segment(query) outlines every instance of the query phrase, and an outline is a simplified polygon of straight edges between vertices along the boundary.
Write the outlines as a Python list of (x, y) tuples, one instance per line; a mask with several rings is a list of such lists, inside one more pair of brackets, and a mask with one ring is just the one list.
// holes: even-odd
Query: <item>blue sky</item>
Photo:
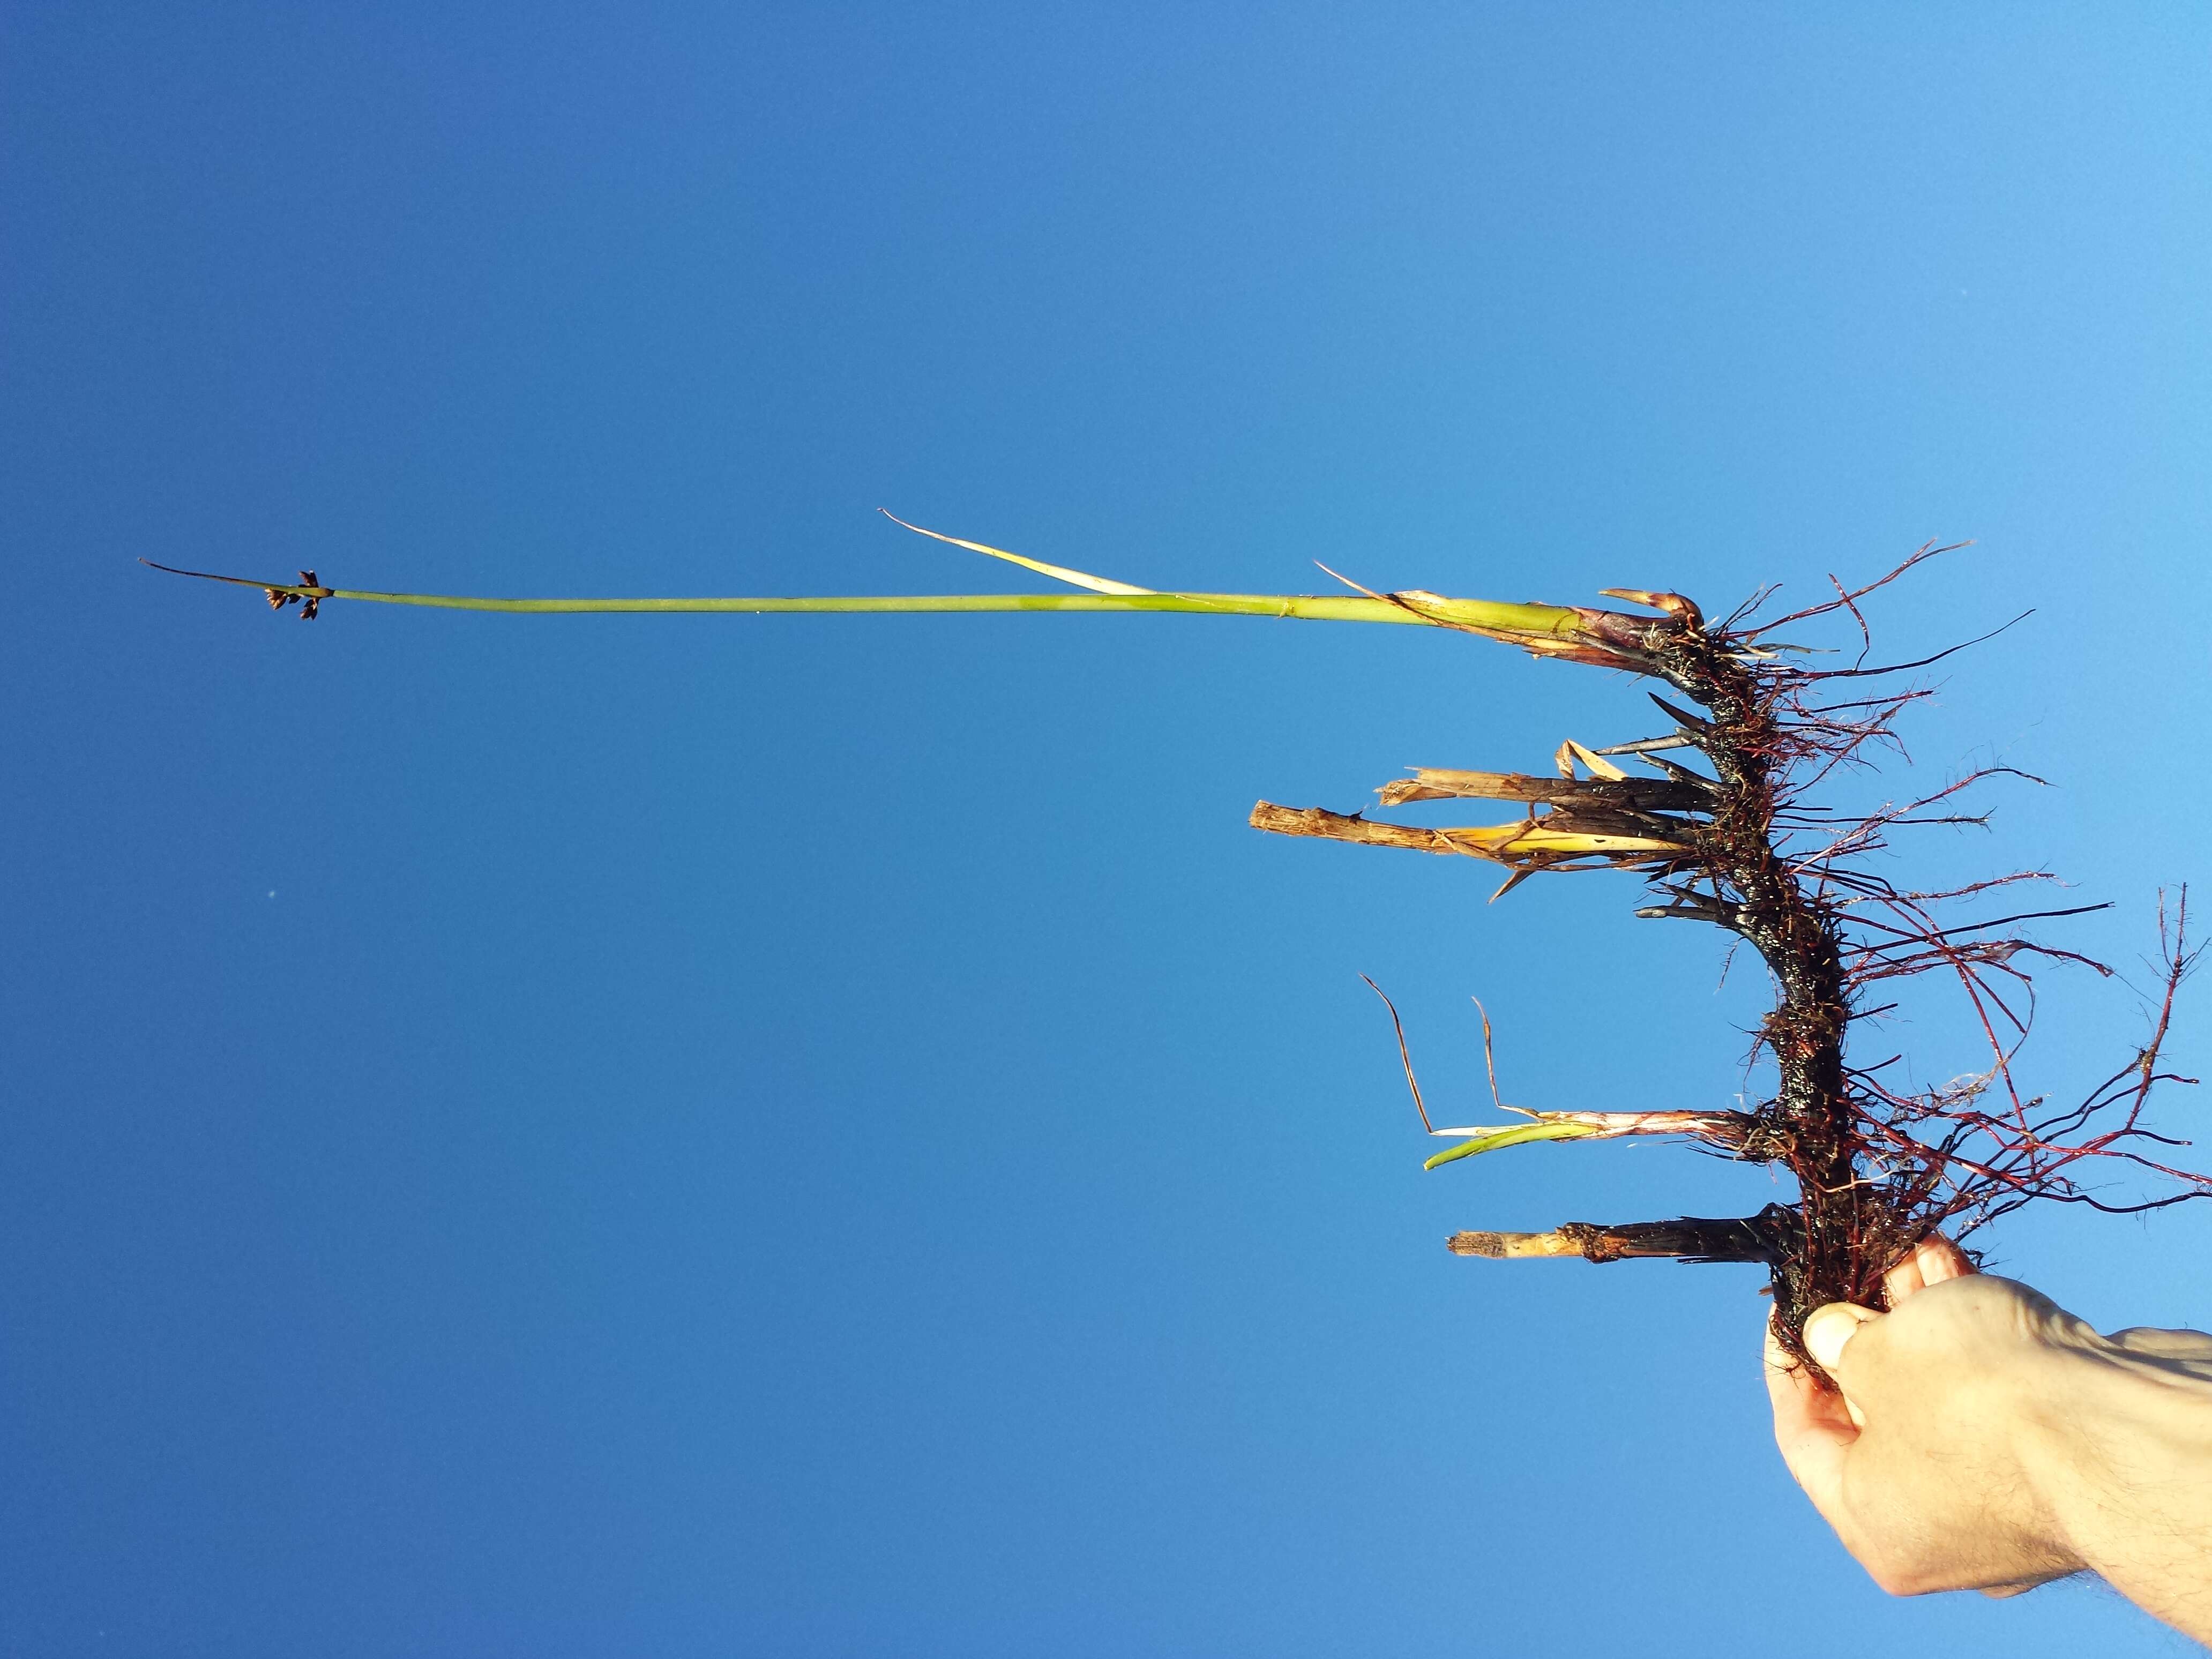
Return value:
[[(1468, 1263), (1442, 1250), (1451, 1230), (1756, 1208), (1767, 1176), (1662, 1146), (1530, 1149), (1429, 1174), (1367, 972), (1398, 999), (1434, 1099), (1476, 1110), (1485, 999), (1509, 1099), (1556, 1107), (1728, 1104), (1760, 988), (1702, 933), (1635, 922), (1629, 878), (1535, 882), (1493, 908), (1483, 868), (1253, 835), (1254, 799), (1351, 809), (1408, 764), (1537, 769), (1558, 743), (1644, 734), (1636, 685), (1416, 631), (1162, 617), (525, 619), (340, 607), (312, 625), (139, 569), (134, 557), (374, 588), (542, 594), (964, 591), (1024, 580), (886, 526), (872, 508), (1152, 586), (1303, 591), (1320, 559), (1370, 585), (1577, 603), (1607, 586), (1674, 586), (1723, 608), (1765, 581), (1806, 597), (1936, 539), (1974, 539), (1875, 613), (1885, 643), (1915, 655), (2034, 607), (2006, 641), (1954, 660), (1910, 737), (1921, 777), (2000, 758), (2053, 783), (1997, 791), (1990, 833), (1919, 842), (1895, 866), (1917, 875), (2047, 864), (2115, 906), (2068, 936), (2136, 973), (2160, 884), (2204, 879), (2212, 25), (2193, 7), (575, 8), (16, 5), (0, 21), (6, 558), (0, 884), (0, 1647), (45, 1655), (1735, 1652), (2169, 1653), (2179, 1643), (2095, 1589), (1893, 1603), (1871, 1589), (1788, 1484), (1762, 1416), (1753, 1269)], [(2209, 1322), (2204, 1217), (2087, 1222), (2022, 1216), (1984, 1240), (2002, 1263), (2103, 1325)], [(2060, 1094), (2118, 1065), (2142, 1029), (2126, 988), (2051, 975), (2029, 1073)], [(1972, 1062), (1958, 1010), (1934, 999), (1897, 1029), (1923, 1078)], [(2199, 1001), (2175, 1057), (2206, 1063)]]

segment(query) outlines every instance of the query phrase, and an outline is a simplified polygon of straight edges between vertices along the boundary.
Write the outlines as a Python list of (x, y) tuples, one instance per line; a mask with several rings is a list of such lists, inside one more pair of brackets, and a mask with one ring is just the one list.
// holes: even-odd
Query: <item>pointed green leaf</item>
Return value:
[(1424, 1161), (1424, 1170), (1433, 1170), (1452, 1161), (1529, 1142), (1586, 1138), (1597, 1132), (1590, 1127), (1578, 1124), (1546, 1121), (1507, 1127), (1472, 1139), (1437, 1154)]

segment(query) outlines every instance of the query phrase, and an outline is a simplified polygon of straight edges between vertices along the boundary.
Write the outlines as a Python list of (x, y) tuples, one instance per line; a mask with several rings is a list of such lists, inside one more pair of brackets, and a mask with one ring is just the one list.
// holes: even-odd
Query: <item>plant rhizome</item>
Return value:
[[(2112, 971), (2082, 955), (2033, 941), (2013, 929), (2104, 906), (2027, 908), (1984, 921), (1950, 922), (1946, 905), (2052, 879), (2024, 871), (1941, 891), (1904, 890), (1866, 865), (1894, 826), (1983, 823), (1958, 805), (1960, 793), (2008, 768), (1983, 768), (1922, 799), (1844, 820), (1808, 800), (1818, 784), (1893, 739), (1894, 721), (1929, 690), (1894, 678), (1940, 659), (1818, 670), (1771, 641), (1778, 629), (1845, 612), (1869, 641), (1858, 601), (1944, 548), (1926, 548), (1875, 582), (1764, 622), (1758, 599), (1716, 624), (1680, 594), (1607, 591), (1662, 612), (1662, 621), (1592, 611), (1571, 657), (1662, 679), (1704, 714), (1652, 695), (1671, 732), (1599, 750), (1563, 744), (1554, 776), (1422, 770), (1380, 791), (1385, 805), (1468, 795), (1525, 803), (1519, 823), (1475, 830), (1430, 830), (1260, 803), (1250, 821), (1267, 831), (1481, 857), (1511, 868), (1500, 895), (1538, 872), (1612, 866), (1644, 872), (1656, 892), (1638, 916), (1705, 921), (1747, 940), (1767, 967), (1775, 1000), (1754, 1033), (1753, 1057), (1770, 1062), (1772, 1093), (1750, 1110), (1523, 1114), (1523, 1124), (1480, 1131), (1431, 1164), (1528, 1139), (1671, 1134), (1789, 1172), (1798, 1198), (1747, 1218), (1564, 1225), (1547, 1233), (1462, 1232), (1449, 1242), (1457, 1254), (1492, 1257), (1577, 1255), (1599, 1262), (1643, 1256), (1767, 1263), (1784, 1345), (1801, 1360), (1803, 1317), (1831, 1300), (1885, 1306), (1884, 1272), (1939, 1228), (1960, 1237), (2033, 1200), (2053, 1200), (2124, 1213), (2212, 1195), (2212, 1181), (2154, 1158), (2148, 1149), (2176, 1144), (2141, 1121), (2154, 1085), (2186, 1079), (2160, 1068), (2177, 991), (2197, 952), (2187, 942), (2186, 890), (2159, 917), (2160, 977), (2145, 1043), (2083, 1101), (2061, 1109), (2021, 1093), (2012, 1065), (2032, 1017), (2031, 965), (2039, 958)], [(1852, 1025), (1888, 1012), (1877, 1000), (1890, 981), (1932, 972), (1955, 978), (1989, 1047), (1987, 1069), (1941, 1087), (1902, 1093), (1846, 1052)], [(2112, 1201), (2088, 1176), (2115, 1164), (2136, 1166), (2174, 1188), (2141, 1202)], [(1421, 1099), (1400, 1026), (1397, 1041), (1418, 1107)], [(1618, 762), (1641, 764), (1657, 776), (1631, 775)]]
[[(1747, 1218), (1566, 1224), (1540, 1233), (1462, 1232), (1449, 1242), (1457, 1254), (1498, 1258), (1575, 1256), (1601, 1262), (1648, 1256), (1767, 1264), (1784, 1346), (1802, 1361), (1802, 1319), (1830, 1300), (1884, 1306), (1883, 1274), (1917, 1242), (1940, 1228), (1959, 1237), (2030, 1201), (2046, 1200), (2130, 1212), (2212, 1195), (2212, 1181), (2153, 1156), (2174, 1143), (2142, 1121), (2154, 1085), (2183, 1079), (2160, 1067), (2177, 990), (2191, 965), (2185, 892), (2159, 908), (2160, 973), (2147, 1039), (2128, 1060), (2080, 1102), (2062, 1108), (2021, 1092), (2012, 1065), (2032, 1016), (2031, 965), (2053, 960), (2111, 970), (2015, 930), (2100, 905), (2020, 909), (1989, 921), (1952, 921), (1954, 902), (2032, 891), (2045, 874), (2023, 871), (1937, 892), (1900, 889), (1867, 865), (1895, 826), (1981, 822), (1960, 805), (1960, 792), (2008, 768), (1984, 768), (1923, 799), (1854, 818), (1827, 812), (1810, 799), (1822, 781), (1893, 740), (1894, 722), (1927, 689), (1898, 678), (1940, 659), (1867, 667), (1862, 599), (1942, 549), (1925, 548), (1880, 580), (1786, 615), (1763, 620), (1764, 593), (1716, 623), (1679, 593), (1607, 590), (1645, 612), (1443, 598), (1430, 592), (1261, 595), (1156, 592), (922, 531), (1066, 583), (1081, 592), (792, 599), (502, 599), (365, 592), (224, 576), (310, 618), (332, 599), (511, 612), (1174, 611), (1437, 626), (1662, 681), (1701, 714), (1653, 695), (1668, 730), (1602, 749), (1562, 744), (1554, 775), (1423, 769), (1382, 789), (1383, 805), (1475, 797), (1521, 803), (1522, 817), (1500, 826), (1435, 830), (1261, 802), (1249, 820), (1262, 830), (1489, 860), (1510, 870), (1500, 895), (1534, 874), (1605, 867), (1642, 872), (1655, 891), (1638, 915), (1705, 921), (1748, 941), (1767, 968), (1775, 999), (1753, 1036), (1772, 1092), (1743, 1110), (1522, 1113), (1519, 1123), (1475, 1130), (1431, 1165), (1527, 1141), (1667, 1134), (1788, 1171), (1798, 1195)], [(1889, 982), (1930, 972), (1956, 980), (1989, 1047), (1986, 1069), (1942, 1086), (1905, 1091), (1850, 1054), (1851, 1027), (1884, 1013)], [(1863, 649), (1852, 667), (1813, 668), (1776, 631), (1841, 615), (1856, 623)], [(2160, 1195), (2120, 1202), (2098, 1173), (2132, 1170), (2168, 1185)]]

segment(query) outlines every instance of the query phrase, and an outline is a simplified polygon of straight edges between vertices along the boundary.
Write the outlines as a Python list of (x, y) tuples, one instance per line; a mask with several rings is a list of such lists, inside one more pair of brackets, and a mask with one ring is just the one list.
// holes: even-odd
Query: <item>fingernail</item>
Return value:
[(1859, 1321), (1842, 1304), (1832, 1304), (1817, 1310), (1807, 1319), (1802, 1333), (1807, 1351), (1824, 1370), (1833, 1370), (1848, 1342), (1857, 1330)]

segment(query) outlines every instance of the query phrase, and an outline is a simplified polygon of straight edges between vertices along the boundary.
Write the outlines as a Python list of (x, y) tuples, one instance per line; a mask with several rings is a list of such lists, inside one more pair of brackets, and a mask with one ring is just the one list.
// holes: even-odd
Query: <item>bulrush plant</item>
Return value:
[[(1678, 592), (1607, 589), (1633, 611), (1448, 598), (1423, 591), (1269, 596), (1152, 591), (926, 530), (921, 532), (1068, 584), (1077, 592), (846, 598), (498, 599), (380, 592), (218, 575), (313, 618), (326, 601), (354, 601), (516, 613), (1152, 611), (1383, 623), (1446, 629), (1662, 683), (1679, 701), (1651, 694), (1662, 730), (1607, 746), (1561, 744), (1551, 775), (1422, 769), (1379, 791), (1384, 807), (1466, 799), (1515, 803), (1518, 816), (1489, 826), (1431, 828), (1261, 801), (1249, 822), (1271, 833), (1480, 859), (1507, 871), (1497, 898), (1532, 877), (1595, 869), (1637, 872), (1650, 893), (1638, 916), (1706, 922), (1749, 944), (1766, 965), (1774, 1000), (1753, 1033), (1752, 1058), (1765, 1097), (1740, 1110), (1550, 1111), (1503, 1106), (1515, 1122), (1441, 1130), (1430, 1121), (1393, 1007), (1400, 1055), (1425, 1128), (1460, 1140), (1427, 1161), (1431, 1167), (1526, 1143), (1662, 1135), (1788, 1172), (1796, 1197), (1745, 1218), (1566, 1224), (1542, 1232), (1465, 1231), (1448, 1241), (1458, 1255), (1496, 1259), (1662, 1257), (1766, 1265), (1782, 1340), (1801, 1359), (1804, 1316), (1830, 1300), (1884, 1306), (1883, 1273), (1937, 1229), (1960, 1236), (2038, 1199), (2131, 1212), (2212, 1195), (2212, 1179), (2164, 1162), (2172, 1141), (2142, 1121), (2154, 1085), (2181, 1079), (2160, 1066), (2177, 993), (2197, 952), (2189, 941), (2185, 891), (2159, 908), (2159, 971), (2147, 1040), (2086, 1098), (2063, 1108), (2021, 1090), (2013, 1065), (2032, 1018), (2031, 966), (2059, 962), (2111, 972), (2079, 954), (2032, 940), (2020, 927), (2102, 906), (2013, 909), (1990, 921), (1953, 921), (1964, 901), (1998, 902), (2051, 878), (2023, 871), (1939, 891), (1902, 889), (1869, 866), (1899, 826), (1981, 823), (1959, 804), (1963, 791), (2011, 768), (1985, 767), (1920, 799), (1849, 817), (1814, 803), (1812, 791), (1893, 739), (1897, 718), (1929, 690), (1899, 678), (1947, 657), (1867, 666), (1870, 640), (1858, 602), (1944, 549), (1927, 546), (1879, 580), (1790, 613), (1765, 618), (1771, 589), (1717, 622)], [(1983, 1071), (1939, 1086), (1909, 1091), (1884, 1079), (1900, 1056), (1863, 1064), (1849, 1039), (1891, 1009), (1891, 982), (1933, 972), (1953, 980), (1988, 1052)], [(1847, 619), (1860, 653), (1850, 667), (1820, 667), (1777, 633)], [(2115, 1196), (2109, 1177), (2129, 1172), (2155, 1181), (2150, 1197)]]

